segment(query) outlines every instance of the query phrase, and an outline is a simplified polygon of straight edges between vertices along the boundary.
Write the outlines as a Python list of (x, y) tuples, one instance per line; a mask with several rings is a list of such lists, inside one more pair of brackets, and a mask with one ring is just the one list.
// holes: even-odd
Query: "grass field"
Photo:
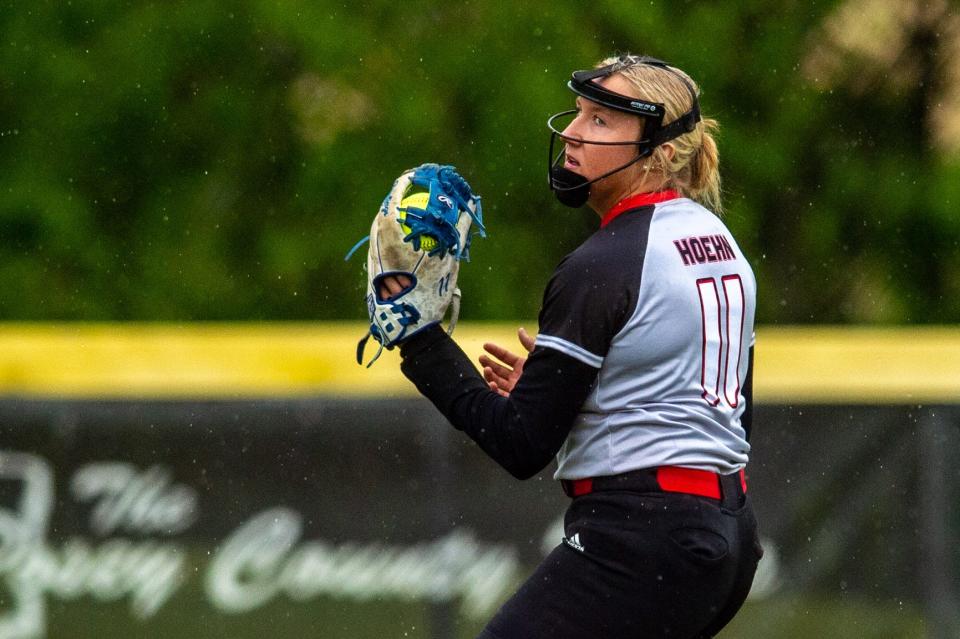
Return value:
[[(305, 602), (279, 600), (247, 614), (227, 615), (214, 612), (198, 590), (183, 589), (154, 617), (146, 621), (137, 621), (130, 616), (124, 603), (100, 603), (84, 599), (69, 603), (51, 601), (47, 612), (48, 626), (46, 636), (50, 639), (111, 639), (123, 637), (139, 637), (159, 639), (233, 639), (269, 637), (314, 637), (320, 639), (382, 639), (386, 638), (433, 639), (434, 635), (434, 612), (429, 605), (387, 600), (362, 603), (321, 598)], [(718, 639), (798, 639), (817, 638), (898, 639), (924, 639), (924, 626), (919, 612), (914, 606), (806, 598), (779, 597), (759, 602), (750, 602)], [(457, 616), (454, 621), (456, 639), (469, 639), (475, 636), (486, 622), (481, 619), (467, 619)]]
[(835, 638), (878, 639), (923, 639), (925, 635), (923, 623), (918, 609), (914, 606), (887, 604), (871, 604), (864, 601), (782, 597), (764, 601), (747, 603), (739, 614), (717, 639), (831, 639)]

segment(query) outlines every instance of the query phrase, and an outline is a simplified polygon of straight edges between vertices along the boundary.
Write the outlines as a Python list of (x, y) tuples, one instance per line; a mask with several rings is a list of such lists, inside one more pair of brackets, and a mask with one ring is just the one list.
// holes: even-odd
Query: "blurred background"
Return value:
[(960, 7), (949, 0), (830, 0), (822, 2), (523, 2), (358, 1), (0, 2), (0, 585), (0, 637), (244, 637), (270, 632), (328, 637), (471, 637), (538, 560), (565, 505), (550, 473), (517, 486), (459, 436), (405, 384), (390, 356), (363, 372), (352, 363), (352, 348), (365, 329), (363, 254), (344, 262), (399, 172), (426, 161), (455, 164), (482, 197), (489, 238), (478, 242), (461, 274), (463, 337), (474, 353), (483, 339), (507, 341), (518, 322), (534, 328), (541, 292), (556, 263), (597, 226), (594, 213), (562, 208), (546, 188), (547, 116), (570, 107), (569, 74), (618, 51), (654, 55), (681, 67), (702, 85), (702, 112), (719, 120), (726, 220), (758, 275), (757, 423), (752, 484), (769, 550), (751, 602), (723, 637), (960, 637), (958, 475), (949, 458), (958, 443), (960, 379), (960, 220)]
[[(3, 3), (0, 57), (0, 212), (4, 240), (0, 246), (0, 317), (16, 320), (326, 320), (361, 318), (359, 263), (342, 264), (344, 253), (368, 230), (369, 220), (396, 174), (425, 160), (455, 164), (483, 197), (492, 235), (462, 275), (471, 319), (535, 318), (542, 284), (555, 265), (594, 225), (593, 213), (558, 208), (546, 186), (547, 116), (571, 106), (568, 75), (616, 51), (655, 54), (685, 69), (703, 86), (703, 111), (721, 121), (727, 221), (757, 270), (763, 323), (923, 323), (955, 321), (960, 314), (960, 154), (960, 17), (954, 3), (874, 0), (780, 4), (775, 12), (764, 2), (356, 2), (135, 2)], [(520, 283), (530, 283), (530, 295), (517, 295)]]

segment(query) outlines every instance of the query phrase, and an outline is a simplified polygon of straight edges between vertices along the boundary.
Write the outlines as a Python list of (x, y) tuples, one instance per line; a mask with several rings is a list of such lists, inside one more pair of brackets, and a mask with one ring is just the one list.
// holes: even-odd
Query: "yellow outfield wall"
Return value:
[[(334, 323), (46, 324), (24, 323), (0, 324), (0, 397), (124, 398), (212, 398), (303, 397), (319, 395), (366, 396), (409, 396), (416, 392), (399, 371), (398, 353), (386, 351), (370, 369), (355, 364), (356, 342), (366, 332), (364, 323)], [(774, 403), (957, 403), (960, 399), (960, 327), (867, 328), (847, 327), (800, 328), (763, 326), (758, 328), (755, 369), (755, 396), (758, 401)], [(485, 340), (518, 348), (514, 324), (461, 323), (454, 336), (475, 361)], [(377, 349), (372, 339), (367, 346), (367, 360)]]

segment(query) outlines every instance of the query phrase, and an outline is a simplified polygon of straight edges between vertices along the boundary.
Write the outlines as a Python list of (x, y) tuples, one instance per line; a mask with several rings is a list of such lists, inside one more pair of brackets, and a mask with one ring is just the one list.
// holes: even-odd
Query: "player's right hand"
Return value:
[[(526, 358), (513, 353), (495, 343), (485, 343), (483, 346), (484, 350), (496, 359), (483, 355), (478, 358), (483, 370), (483, 375), (490, 389), (507, 398), (522, 374)], [(528, 353), (534, 349), (535, 338), (530, 336), (521, 326), (518, 331), (518, 337), (521, 344)]]

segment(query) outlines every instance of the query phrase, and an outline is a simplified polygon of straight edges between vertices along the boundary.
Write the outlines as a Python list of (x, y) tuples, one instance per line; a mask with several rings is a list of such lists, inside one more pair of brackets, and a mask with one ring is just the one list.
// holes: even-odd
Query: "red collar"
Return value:
[(622, 200), (612, 207), (603, 217), (600, 224), (600, 228), (604, 227), (621, 214), (629, 210), (681, 197), (677, 191), (669, 189), (663, 191), (643, 193), (630, 196)]

